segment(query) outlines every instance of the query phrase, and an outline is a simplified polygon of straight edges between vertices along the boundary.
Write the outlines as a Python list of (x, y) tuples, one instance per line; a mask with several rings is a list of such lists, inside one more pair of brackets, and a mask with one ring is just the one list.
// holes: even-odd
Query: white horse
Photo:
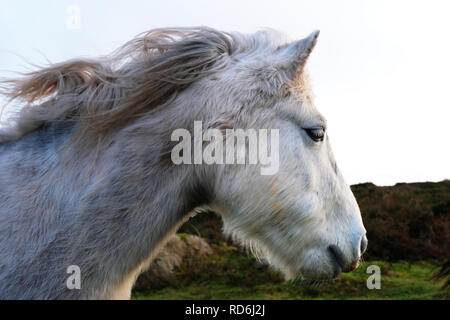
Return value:
[[(56, 64), (28, 74), (24, 78), (2, 82), (2, 93), (25, 104), (14, 123), (0, 133), (0, 299), (100, 299), (129, 298), (135, 279), (146, 267), (171, 234), (196, 210), (209, 207), (223, 217), (224, 230), (285, 274), (287, 279), (326, 280), (355, 269), (367, 245), (366, 233), (355, 198), (339, 171), (331, 151), (324, 117), (316, 110), (304, 66), (318, 38), (318, 31), (301, 40), (287, 44), (277, 32), (267, 31), (249, 35), (224, 33), (208, 28), (154, 29), (135, 38), (109, 57), (95, 60), (78, 59)], [(201, 121), (204, 129), (277, 129), (279, 133), (279, 171), (273, 175), (261, 175), (261, 164), (173, 164), (170, 155), (174, 145), (170, 134), (182, 127), (192, 133), (194, 121)]]

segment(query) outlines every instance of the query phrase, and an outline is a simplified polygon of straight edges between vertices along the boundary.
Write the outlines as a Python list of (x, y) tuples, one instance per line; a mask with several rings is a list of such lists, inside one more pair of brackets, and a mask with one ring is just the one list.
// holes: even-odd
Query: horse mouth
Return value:
[(342, 252), (338, 247), (334, 245), (330, 245), (328, 248), (328, 252), (331, 259), (334, 267), (333, 278), (337, 278), (342, 272), (347, 272), (347, 271), (344, 254)]

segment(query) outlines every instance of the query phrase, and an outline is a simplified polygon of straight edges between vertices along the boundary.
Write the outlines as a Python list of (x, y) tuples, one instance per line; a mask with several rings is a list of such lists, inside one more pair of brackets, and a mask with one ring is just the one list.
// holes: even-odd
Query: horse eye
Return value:
[(316, 127), (312, 128), (306, 128), (304, 129), (308, 135), (313, 141), (317, 142), (322, 141), (324, 140), (325, 130), (323, 127)]

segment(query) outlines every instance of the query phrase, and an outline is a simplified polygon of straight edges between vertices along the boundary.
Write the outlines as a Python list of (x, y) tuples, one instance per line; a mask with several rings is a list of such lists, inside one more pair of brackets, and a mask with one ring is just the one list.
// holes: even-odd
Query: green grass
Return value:
[[(251, 285), (241, 285), (220, 279), (221, 275), (217, 273), (217, 282), (210, 277), (205, 280), (186, 282), (175, 284), (160, 290), (154, 290), (142, 293), (138, 293), (133, 296), (134, 299), (226, 299), (449, 299), (449, 290), (440, 290), (442, 283), (429, 280), (437, 268), (438, 264), (431, 261), (423, 261), (410, 264), (406, 263), (392, 263), (380, 261), (364, 262), (356, 271), (348, 274), (342, 274), (337, 280), (315, 287), (303, 287), (289, 283), (265, 281)], [(367, 265), (378, 265), (381, 269), (381, 289), (375, 289), (369, 290), (366, 285), (367, 278), (371, 275), (366, 273)]]

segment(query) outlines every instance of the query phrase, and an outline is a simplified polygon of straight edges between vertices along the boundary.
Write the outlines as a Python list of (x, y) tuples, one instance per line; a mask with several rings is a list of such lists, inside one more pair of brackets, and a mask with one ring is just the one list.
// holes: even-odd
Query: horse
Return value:
[[(0, 130), (0, 299), (129, 299), (135, 279), (146, 268), (171, 235), (187, 220), (201, 210), (211, 210), (222, 216), (224, 233), (283, 273), (286, 280), (327, 281), (357, 268), (367, 244), (366, 232), (356, 200), (338, 168), (329, 141), (326, 120), (315, 107), (309, 76), (305, 66), (319, 35), (318, 31), (300, 40), (289, 42), (281, 32), (264, 30), (251, 34), (221, 31), (207, 27), (156, 28), (140, 34), (109, 55), (93, 59), (80, 58), (41, 67), (14, 79), (3, 79), (0, 85), (2, 95), (22, 106)], [(200, 121), (204, 129), (216, 129), (223, 133), (230, 129), (278, 130), (279, 171), (269, 175), (261, 174), (261, 163), (230, 164), (222, 163), (173, 163), (171, 153), (175, 144), (171, 136), (175, 130), (182, 128), (193, 134), (194, 121)]]

